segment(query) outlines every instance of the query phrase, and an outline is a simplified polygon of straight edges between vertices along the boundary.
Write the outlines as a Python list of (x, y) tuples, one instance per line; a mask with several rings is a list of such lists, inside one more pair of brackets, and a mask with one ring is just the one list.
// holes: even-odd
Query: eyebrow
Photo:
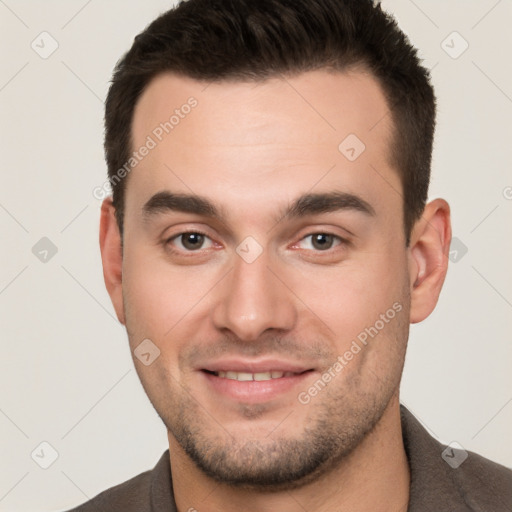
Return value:
[(283, 212), (283, 216), (293, 217), (292, 218), (331, 212), (341, 210), (354, 210), (365, 214), (369, 216), (375, 216), (375, 210), (368, 202), (353, 194), (333, 191), (328, 193), (306, 194), (301, 196), (293, 202), (291, 206)]
[[(375, 210), (368, 202), (353, 194), (333, 191), (325, 193), (310, 193), (300, 196), (281, 212), (277, 219), (281, 221), (284, 217), (297, 218), (344, 210), (358, 211), (369, 216), (375, 216)], [(215, 204), (205, 197), (193, 194), (173, 193), (166, 191), (161, 191), (152, 196), (144, 205), (142, 209), (143, 217), (147, 220), (156, 215), (171, 212), (179, 212), (195, 214), (220, 220), (221, 222), (226, 223), (225, 215)]]

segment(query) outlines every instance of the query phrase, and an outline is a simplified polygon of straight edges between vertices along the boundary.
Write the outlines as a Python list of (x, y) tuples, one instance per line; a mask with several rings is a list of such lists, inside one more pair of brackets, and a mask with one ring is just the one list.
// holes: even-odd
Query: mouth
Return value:
[(284, 377), (293, 377), (312, 370), (306, 370), (303, 372), (297, 372), (274, 370), (253, 373), (232, 371), (228, 370), (224, 371), (216, 371), (202, 370), (220, 378), (234, 380), (241, 382), (256, 381), (260, 382), (283, 378)]
[(224, 363), (219, 362), (207, 368), (202, 368), (199, 373), (203, 375), (209, 390), (217, 396), (221, 395), (235, 401), (249, 404), (264, 403), (285, 397), (293, 392), (298, 392), (305, 386), (304, 382), (315, 369), (301, 367), (297, 365), (282, 363), (273, 364), (269, 363), (259, 364), (244, 363), (240, 362)]

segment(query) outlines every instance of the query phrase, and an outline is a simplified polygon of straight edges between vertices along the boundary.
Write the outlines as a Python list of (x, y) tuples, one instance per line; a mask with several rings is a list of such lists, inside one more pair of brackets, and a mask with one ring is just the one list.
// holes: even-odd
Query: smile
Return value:
[(220, 371), (216, 372), (213, 372), (213, 374), (220, 378), (228, 379), (245, 382), (246, 381), (265, 381), (298, 375), (297, 373), (292, 372), (276, 371), (272, 371), (252, 373), (245, 372), (227, 371)]
[(208, 369), (202, 368), (200, 372), (209, 391), (235, 401), (247, 404), (266, 403), (286, 396), (290, 393), (294, 393), (305, 387), (304, 380), (309, 379), (314, 370), (306, 369), (302, 366), (275, 361), (258, 363), (220, 361), (215, 364), (211, 363)]

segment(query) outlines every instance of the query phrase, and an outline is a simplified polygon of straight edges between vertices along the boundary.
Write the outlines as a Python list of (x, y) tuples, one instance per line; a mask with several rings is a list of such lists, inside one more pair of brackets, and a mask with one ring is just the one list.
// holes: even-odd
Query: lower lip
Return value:
[(278, 397), (283, 394), (291, 391), (294, 387), (304, 386), (304, 381), (314, 372), (310, 371), (295, 375), (262, 381), (240, 381), (232, 379), (222, 378), (207, 372), (201, 371), (202, 375), (205, 377), (211, 388), (216, 392), (224, 395), (241, 402), (252, 404), (266, 402)]

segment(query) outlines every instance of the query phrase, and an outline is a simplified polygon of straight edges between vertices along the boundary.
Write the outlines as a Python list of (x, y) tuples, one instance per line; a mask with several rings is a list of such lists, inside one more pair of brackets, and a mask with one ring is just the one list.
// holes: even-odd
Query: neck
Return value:
[(175, 440), (173, 436), (169, 434), (173, 486), (178, 512), (186, 512), (196, 510), (200, 512), (229, 512), (243, 510), (249, 512), (263, 512), (277, 510), (284, 512), (293, 512), (307, 510), (311, 512), (321, 512), (329, 510), (353, 510), (359, 512), (405, 512), (408, 506), (410, 478), (408, 462), (403, 444), (398, 396), (394, 396), (390, 402), (379, 423), (349, 455), (328, 473), (324, 474), (316, 481), (295, 489), (276, 492), (270, 492), (239, 489), (217, 482), (208, 477), (193, 464)]

